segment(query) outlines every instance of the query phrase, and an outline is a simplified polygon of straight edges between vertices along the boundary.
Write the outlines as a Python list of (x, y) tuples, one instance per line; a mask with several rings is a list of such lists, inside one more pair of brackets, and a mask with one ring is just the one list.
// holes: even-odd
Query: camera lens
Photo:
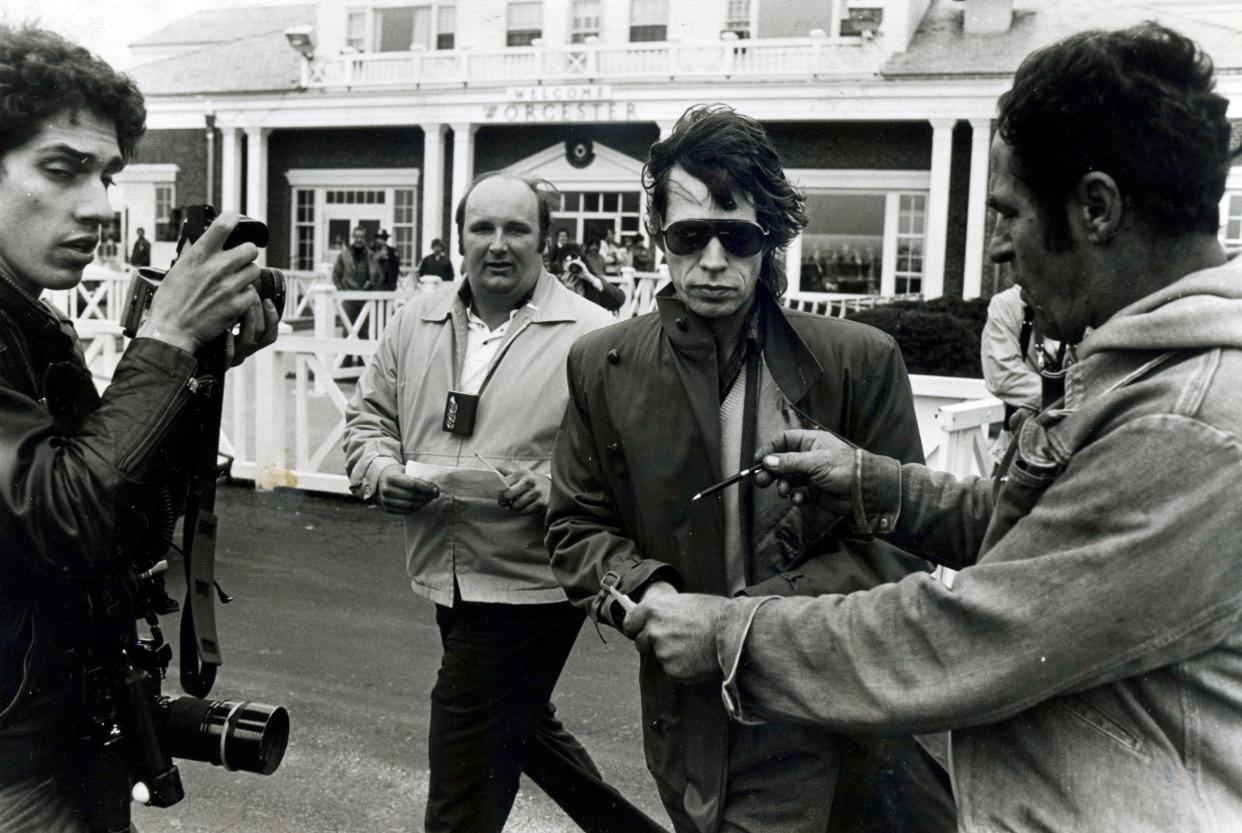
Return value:
[(277, 269), (262, 267), (260, 271), (260, 275), (254, 285), (261, 299), (271, 299), (276, 309), (278, 318), (283, 315), (286, 297), (285, 277), (281, 271)]
[(181, 697), (167, 702), (167, 717), (164, 727), (164, 737), (169, 754), (174, 757), (210, 763), (230, 769), (270, 775), (278, 768), (287, 746), (289, 730), (288, 714), (285, 708), (247, 702), (225, 701), (210, 701), (192, 697)]

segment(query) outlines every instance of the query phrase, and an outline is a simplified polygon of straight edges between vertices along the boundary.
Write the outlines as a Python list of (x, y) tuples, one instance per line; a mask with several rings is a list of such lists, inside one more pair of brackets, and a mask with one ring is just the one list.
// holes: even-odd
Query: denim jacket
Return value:
[(812, 599), (732, 601), (716, 634), (726, 707), (737, 720), (782, 715), (810, 719), (844, 731), (951, 732), (949, 754), (962, 831), (1212, 832), (1242, 830), (1242, 386), (1242, 270), (1233, 264), (1193, 274), (1121, 311), (1083, 341), (1064, 400), (1022, 426), (1014, 461), (999, 488), (865, 453), (859, 494), (873, 529), (894, 529), (888, 540), (963, 570), (951, 588), (921, 574), (863, 593)]

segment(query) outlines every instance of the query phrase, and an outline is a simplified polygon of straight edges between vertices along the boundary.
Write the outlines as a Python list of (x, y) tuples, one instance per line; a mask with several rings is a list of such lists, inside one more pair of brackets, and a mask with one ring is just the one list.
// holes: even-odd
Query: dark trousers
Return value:
[(663, 829), (606, 784), (587, 752), (556, 718), (550, 697), (583, 621), (583, 614), (568, 603), (517, 605), (464, 602), (458, 599), (453, 607), (437, 606), (436, 618), (445, 652), (433, 691), (429, 738), (430, 780), (424, 829), (430, 833), (491, 833), (501, 831), (510, 812), (523, 771), (586, 832), (659, 831)]

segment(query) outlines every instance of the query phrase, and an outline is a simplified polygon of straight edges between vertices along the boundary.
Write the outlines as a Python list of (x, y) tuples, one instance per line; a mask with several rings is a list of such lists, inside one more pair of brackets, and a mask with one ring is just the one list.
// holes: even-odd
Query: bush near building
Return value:
[(901, 351), (909, 373), (974, 378), (981, 378), (980, 349), (981, 335), (987, 312), (987, 299), (966, 300), (943, 297), (924, 302), (897, 302), (849, 315), (850, 319), (873, 326), (893, 336)]

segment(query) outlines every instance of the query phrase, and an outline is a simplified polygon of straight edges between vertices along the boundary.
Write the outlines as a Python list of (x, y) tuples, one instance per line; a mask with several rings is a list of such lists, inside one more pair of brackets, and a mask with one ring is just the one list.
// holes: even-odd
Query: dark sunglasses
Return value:
[(768, 232), (760, 226), (752, 222), (739, 220), (718, 220), (694, 219), (674, 222), (662, 231), (666, 249), (675, 255), (689, 255), (704, 249), (713, 237), (719, 240), (723, 248), (732, 255), (740, 257), (754, 256), (763, 249)]

